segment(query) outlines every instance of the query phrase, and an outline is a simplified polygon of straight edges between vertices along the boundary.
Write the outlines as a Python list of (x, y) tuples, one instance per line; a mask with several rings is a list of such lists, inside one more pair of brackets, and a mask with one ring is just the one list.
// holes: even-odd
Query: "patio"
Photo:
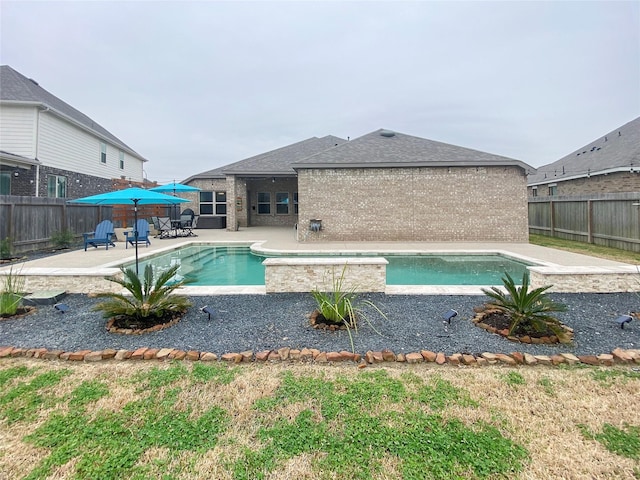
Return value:
[[(530, 268), (533, 285), (554, 284), (552, 291), (570, 293), (604, 293), (637, 291), (639, 272), (636, 266), (617, 262), (524, 243), (493, 243), (357, 242), (297, 243), (295, 229), (280, 227), (254, 227), (231, 231), (212, 229), (196, 229), (197, 237), (183, 238), (152, 239), (151, 246), (139, 248), (140, 258), (194, 242), (204, 242), (253, 244), (256, 250), (265, 252), (294, 253), (306, 252), (341, 253), (350, 252), (465, 253), (501, 253), (539, 265)], [(0, 274), (18, 271), (27, 278), (27, 287), (30, 291), (63, 289), (70, 293), (95, 293), (113, 288), (114, 284), (103, 277), (119, 274), (119, 264), (135, 260), (133, 249), (124, 249), (124, 241), (116, 242), (117, 248), (104, 249), (76, 250), (1, 268)], [(385, 294), (463, 294), (476, 295), (481, 294), (480, 287), (458, 286), (386, 286)], [(192, 287), (184, 287), (184, 293), (190, 295), (238, 294), (246, 293), (256, 294), (265, 293), (265, 287)]]

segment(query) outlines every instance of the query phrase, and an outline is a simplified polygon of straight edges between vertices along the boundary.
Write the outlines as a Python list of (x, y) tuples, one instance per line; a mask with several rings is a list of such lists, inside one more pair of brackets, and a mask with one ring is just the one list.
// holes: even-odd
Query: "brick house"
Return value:
[(9, 66), (3, 64), (0, 68), (0, 194), (63, 198), (76, 198), (111, 191), (114, 186), (114, 178), (138, 184), (143, 182), (143, 164), (148, 161), (96, 122), (43, 88), (35, 81), (26, 77)]
[(190, 177), (184, 182), (202, 189), (193, 205), (205, 223), (208, 217), (225, 218), (226, 227), (269, 225), (296, 226), (299, 241), (472, 241), (528, 242), (526, 172), (535, 170), (522, 161), (381, 129), (350, 141), (331, 136), (310, 139)]
[(640, 117), (633, 120), (554, 162), (538, 168), (537, 173), (530, 175), (527, 182), (528, 195), (532, 197), (557, 196), (570, 196), (628, 192), (640, 192)]

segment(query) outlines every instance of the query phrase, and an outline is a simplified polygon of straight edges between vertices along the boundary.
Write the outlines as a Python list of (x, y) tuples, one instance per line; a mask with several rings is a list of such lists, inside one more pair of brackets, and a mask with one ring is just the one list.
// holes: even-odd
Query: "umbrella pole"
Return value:
[(138, 254), (138, 234), (139, 234), (137, 226), (138, 215), (137, 214), (138, 199), (134, 199), (134, 230), (135, 252), (135, 259), (136, 275), (139, 275)]

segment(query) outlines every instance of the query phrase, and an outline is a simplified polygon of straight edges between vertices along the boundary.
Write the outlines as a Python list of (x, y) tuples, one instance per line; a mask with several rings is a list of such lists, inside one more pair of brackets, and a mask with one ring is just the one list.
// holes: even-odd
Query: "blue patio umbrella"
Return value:
[(115, 191), (76, 199), (68, 201), (68, 203), (80, 203), (98, 205), (133, 205), (134, 209), (134, 224), (135, 256), (136, 274), (139, 274), (138, 261), (138, 239), (137, 222), (138, 218), (137, 213), (138, 205), (176, 205), (180, 203), (188, 202), (190, 200), (164, 194), (159, 192), (133, 187), (127, 189)]
[[(175, 182), (173, 182), (148, 189), (155, 192), (171, 193), (175, 196), (177, 193), (188, 192), (192, 192), (199, 191), (202, 189), (195, 187)], [(177, 211), (175, 214), (177, 220)]]

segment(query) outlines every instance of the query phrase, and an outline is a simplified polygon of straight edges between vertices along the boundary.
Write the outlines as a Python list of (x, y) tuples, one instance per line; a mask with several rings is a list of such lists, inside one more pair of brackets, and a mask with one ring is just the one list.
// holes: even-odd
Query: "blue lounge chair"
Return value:
[[(137, 244), (143, 244), (143, 242), (147, 246), (151, 244), (149, 237), (149, 225), (147, 221), (143, 219), (137, 220), (137, 228), (138, 233)], [(128, 248), (128, 244), (135, 245), (136, 240), (135, 237), (135, 230), (133, 231), (126, 231), (125, 234), (126, 239), (125, 243), (125, 247)]]
[(112, 221), (104, 220), (97, 225), (94, 232), (83, 233), (84, 243), (84, 250), (87, 251), (88, 244), (96, 248), (101, 245), (105, 245), (107, 250), (111, 246), (115, 247), (116, 246), (112, 239), (115, 235)]

